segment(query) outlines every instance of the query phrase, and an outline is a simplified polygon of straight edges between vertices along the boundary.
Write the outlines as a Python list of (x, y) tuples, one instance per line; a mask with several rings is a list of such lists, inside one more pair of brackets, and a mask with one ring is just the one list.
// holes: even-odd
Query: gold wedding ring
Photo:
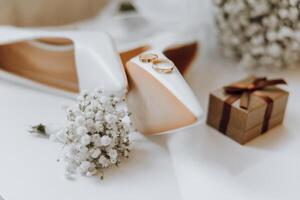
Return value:
[(156, 71), (160, 73), (171, 73), (173, 70), (175, 66), (173, 62), (167, 59), (162, 58), (158, 58), (158, 55), (153, 53), (144, 53), (139, 56), (139, 60), (144, 63), (152, 63), (152, 68)]
[(175, 66), (173, 62), (167, 59), (158, 59), (158, 58), (152, 61), (152, 68), (158, 72), (161, 73), (168, 73), (172, 72)]
[(145, 53), (147, 54), (142, 54), (139, 56), (139, 60), (144, 63), (150, 63), (157, 59), (158, 59), (158, 55), (157, 54), (149, 53)]

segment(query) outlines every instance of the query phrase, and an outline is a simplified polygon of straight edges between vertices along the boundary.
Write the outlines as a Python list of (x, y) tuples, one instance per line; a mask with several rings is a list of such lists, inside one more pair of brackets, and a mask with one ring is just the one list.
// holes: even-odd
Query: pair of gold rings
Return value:
[(158, 72), (161, 73), (171, 73), (173, 70), (175, 66), (173, 62), (167, 59), (163, 58), (159, 58), (157, 54), (149, 53), (145, 53), (147, 54), (142, 54), (139, 56), (139, 60), (144, 63), (152, 63), (152, 68)]

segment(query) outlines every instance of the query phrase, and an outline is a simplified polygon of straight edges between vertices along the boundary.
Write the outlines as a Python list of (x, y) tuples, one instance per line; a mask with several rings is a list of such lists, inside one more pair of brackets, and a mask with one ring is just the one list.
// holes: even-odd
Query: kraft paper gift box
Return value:
[(268, 130), (282, 123), (287, 104), (289, 92), (279, 88), (274, 85), (281, 84), (285, 84), (285, 81), (281, 79), (272, 80), (268, 80), (265, 78), (257, 78), (252, 76), (232, 84), (226, 87), (218, 89), (210, 94), (209, 101), (209, 106), (207, 120), (207, 124), (213, 127), (234, 140), (241, 144), (244, 144), (258, 136), (265, 133)]

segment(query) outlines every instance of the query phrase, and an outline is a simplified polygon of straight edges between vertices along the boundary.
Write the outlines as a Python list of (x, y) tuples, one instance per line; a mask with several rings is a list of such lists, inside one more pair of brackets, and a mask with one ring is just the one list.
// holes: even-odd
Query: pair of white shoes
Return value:
[[(62, 94), (73, 95), (83, 90), (93, 90), (98, 87), (113, 93), (126, 94), (129, 112), (132, 112), (132, 119), (134, 124), (141, 133), (152, 135), (166, 133), (195, 124), (199, 121), (202, 114), (202, 110), (194, 94), (181, 75), (186, 71), (197, 49), (197, 43), (193, 41), (188, 41), (177, 38), (175, 34), (169, 34), (156, 38), (151, 39), (143, 44), (130, 45), (119, 52), (115, 48), (111, 39), (106, 33), (97, 31), (93, 32), (75, 31), (50, 31), (35, 29), (20, 29), (12, 27), (0, 27), (0, 77), (38, 89)], [(142, 53), (155, 53), (161, 58), (170, 59), (178, 66), (170, 73), (159, 73), (151, 67), (151, 63), (140, 62), (138, 55)]]

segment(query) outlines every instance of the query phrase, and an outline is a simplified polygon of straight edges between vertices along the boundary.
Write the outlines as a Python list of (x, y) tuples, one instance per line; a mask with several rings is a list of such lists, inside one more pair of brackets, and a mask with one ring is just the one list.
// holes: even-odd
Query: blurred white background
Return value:
[[(63, 175), (63, 165), (55, 161), (59, 153), (59, 147), (47, 140), (34, 138), (27, 134), (28, 126), (40, 121), (58, 122), (63, 119), (63, 114), (58, 105), (69, 100), (41, 92), (0, 80), (0, 159), (0, 193), (8, 200), (28, 199), (32, 200), (69, 199), (75, 200), (88, 199), (116, 199), (131, 200), (138, 199), (219, 200), (296, 200), (300, 199), (299, 183), (300, 177), (300, 161), (299, 157), (300, 147), (299, 123), (300, 109), (300, 69), (272, 72), (239, 70), (235, 62), (224, 58), (220, 53), (213, 30), (211, 0), (137, 0), (133, 1), (140, 14), (130, 14), (122, 15), (118, 14), (118, 1), (111, 1), (103, 7), (105, 2), (89, 0), (26, 0), (26, 6), (23, 0), (0, 0), (0, 23), (23, 25), (59, 25), (73, 23), (84, 29), (106, 29), (122, 42), (127, 39), (133, 40), (150, 35), (157, 31), (167, 29), (173, 30), (184, 29), (191, 29), (190, 34), (198, 33), (201, 44), (200, 53), (186, 79), (194, 90), (205, 111), (206, 111), (209, 92), (233, 81), (238, 80), (252, 73), (258, 75), (266, 75), (271, 78), (280, 77), (288, 81), (291, 94), (284, 124), (243, 146), (236, 143), (203, 123), (195, 127), (168, 135), (149, 138), (135, 134), (135, 150), (130, 160), (118, 169), (109, 171), (104, 182), (82, 177), (75, 181), (66, 180)], [(45, 10), (47, 21), (37, 15), (41, 10)], [(130, 29), (138, 33), (130, 38)], [(54, 12), (56, 4), (62, 6)], [(85, 20), (78, 25), (80, 18)]]

